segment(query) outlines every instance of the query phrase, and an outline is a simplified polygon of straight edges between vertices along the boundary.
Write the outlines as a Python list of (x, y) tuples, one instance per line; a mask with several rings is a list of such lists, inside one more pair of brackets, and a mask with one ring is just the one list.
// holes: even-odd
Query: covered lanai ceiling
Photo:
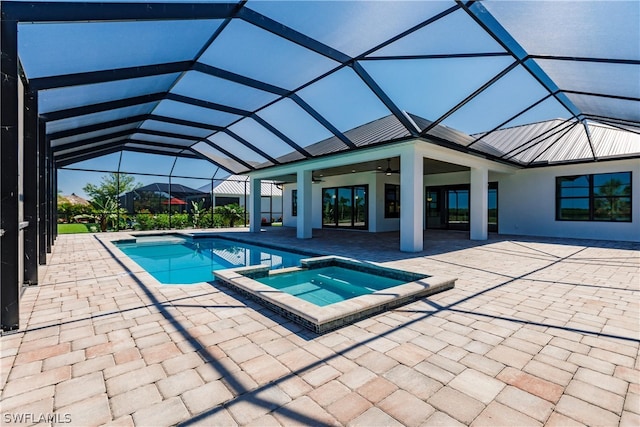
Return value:
[(124, 150), (167, 155), (204, 158), (232, 174), (390, 141), (420, 138), (525, 167), (540, 163), (640, 156), (640, 3), (636, 1), (273, 1), (236, 2), (113, 3), (109, 2), (1, 2), (3, 25), (17, 21), (18, 54), (28, 89), (38, 92), (38, 108), (59, 167)]

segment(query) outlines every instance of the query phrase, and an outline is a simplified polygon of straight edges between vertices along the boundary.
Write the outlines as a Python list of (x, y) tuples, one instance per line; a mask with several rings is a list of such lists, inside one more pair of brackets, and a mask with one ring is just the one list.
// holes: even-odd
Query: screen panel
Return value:
[(44, 113), (95, 104), (168, 91), (171, 86), (179, 76), (178, 72), (132, 79), (112, 81), (103, 83), (73, 86), (40, 91), (38, 96), (39, 112)]
[(199, 59), (200, 62), (220, 68), (280, 87), (292, 90), (334, 68), (339, 64), (321, 55), (294, 43), (240, 20), (233, 20), (216, 39), (215, 41)]
[(487, 88), (450, 116), (442, 124), (471, 135), (492, 129), (504, 121), (533, 104), (549, 93), (521, 66), (518, 66)]
[(278, 96), (274, 94), (210, 75), (195, 71), (188, 71), (174, 87), (171, 92), (188, 97), (193, 98), (250, 111), (255, 110), (271, 101), (275, 100)]
[(219, 132), (207, 139), (222, 149), (247, 162), (253, 165), (261, 164), (268, 162), (267, 159), (249, 148), (231, 136), (223, 132)]
[(177, 124), (154, 120), (147, 120), (139, 127), (142, 129), (147, 129), (165, 132), (190, 136), (205, 137), (214, 132), (211, 130), (195, 127), (188, 126)]
[(640, 3), (636, 1), (577, 1), (545, 1), (542, 8), (540, 1), (500, 1), (482, 2), (482, 4), (529, 54), (548, 55), (595, 58), (640, 59), (640, 38), (638, 32), (638, 22), (640, 22)]
[(344, 68), (307, 87), (298, 92), (299, 96), (326, 118), (339, 130), (343, 132), (379, 118), (389, 115), (390, 112), (357, 75), (349, 68)]
[(48, 134), (70, 129), (106, 122), (149, 113), (152, 111), (156, 104), (155, 101), (151, 103), (142, 104), (94, 113), (48, 122), (46, 127)]
[(154, 115), (170, 117), (197, 122), (205, 124), (224, 127), (240, 118), (240, 116), (222, 111), (199, 107), (194, 105), (184, 103), (166, 99), (159, 102), (157, 106), (153, 111)]
[(26, 73), (29, 78), (70, 74), (173, 62), (193, 59), (198, 52), (223, 21), (219, 20), (183, 20), (175, 21), (82, 22), (76, 23), (19, 23), (19, 37), (18, 41), (21, 58)]
[(399, 107), (403, 110), (429, 120), (434, 121), (451, 108), (514, 61), (510, 58), (455, 58), (451, 59), (392, 60), (362, 61), (364, 67)]
[(374, 52), (370, 56), (438, 55), (463, 54), (497, 52), (505, 52), (503, 48), (486, 32), (479, 26), (462, 10), (458, 10)]
[(248, 6), (257, 11), (344, 53), (353, 57), (359, 55), (392, 37), (424, 21), (452, 6), (452, 2), (438, 1), (395, 1), (391, 2), (379, 1), (352, 1), (272, 2), (249, 1)]

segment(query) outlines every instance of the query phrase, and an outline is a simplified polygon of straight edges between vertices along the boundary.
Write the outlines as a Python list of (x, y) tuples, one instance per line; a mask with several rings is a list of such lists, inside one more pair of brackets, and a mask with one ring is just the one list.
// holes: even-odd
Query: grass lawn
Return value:
[(87, 233), (92, 232), (93, 227), (95, 232), (99, 230), (99, 225), (94, 223), (89, 223), (87, 224), (58, 224), (58, 234), (66, 234)]

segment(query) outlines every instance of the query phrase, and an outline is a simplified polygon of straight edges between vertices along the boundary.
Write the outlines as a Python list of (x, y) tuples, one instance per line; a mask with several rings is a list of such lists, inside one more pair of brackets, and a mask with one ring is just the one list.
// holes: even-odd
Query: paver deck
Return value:
[(1, 336), (1, 415), (3, 424), (159, 426), (164, 425), (493, 425), (640, 425), (640, 244), (491, 235), (487, 242), (468, 241), (466, 233), (425, 232), (425, 251), (415, 254), (398, 252), (398, 233), (374, 234), (348, 231), (314, 230), (314, 239), (297, 241), (294, 230), (275, 227), (257, 235), (235, 230), (235, 237), (304, 248), (321, 254), (337, 254), (418, 272), (459, 277), (455, 288), (320, 336), (307, 331), (254, 302), (215, 283), (186, 286), (158, 286), (127, 259), (117, 259), (102, 240), (117, 234), (59, 235), (47, 266), (40, 268), (40, 286), (26, 288), (21, 301), (21, 330)]

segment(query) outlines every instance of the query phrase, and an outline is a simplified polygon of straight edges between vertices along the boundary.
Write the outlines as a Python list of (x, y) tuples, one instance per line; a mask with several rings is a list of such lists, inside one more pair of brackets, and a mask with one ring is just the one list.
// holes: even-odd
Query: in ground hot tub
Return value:
[(436, 277), (399, 270), (336, 256), (327, 256), (301, 260), (301, 266), (274, 271), (265, 266), (257, 266), (215, 271), (216, 278), (228, 286), (259, 302), (275, 311), (317, 333), (323, 333), (381, 312), (454, 287), (455, 278)]

